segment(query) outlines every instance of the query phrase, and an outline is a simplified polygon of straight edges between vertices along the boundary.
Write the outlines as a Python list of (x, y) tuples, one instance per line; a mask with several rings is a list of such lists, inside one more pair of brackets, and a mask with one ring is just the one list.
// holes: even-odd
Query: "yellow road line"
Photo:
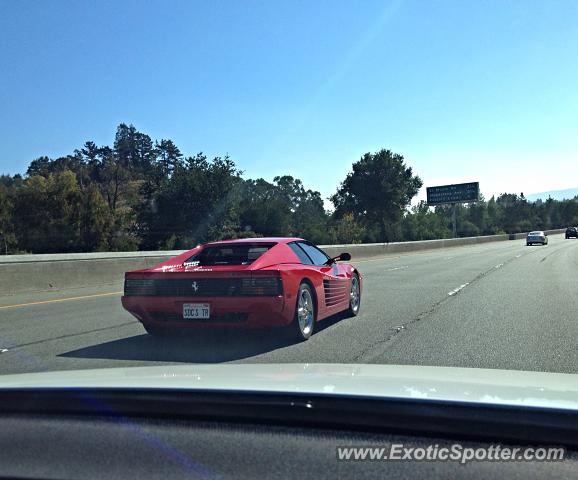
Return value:
[(114, 292), (98, 294), (87, 295), (83, 296), (71, 297), (50, 300), (31, 302), (27, 303), (10, 305), (0, 306), (0, 309), (17, 308), (36, 305), (53, 303), (71, 301), (92, 298), (117, 295), (124, 293), (121, 291), (118, 292)]

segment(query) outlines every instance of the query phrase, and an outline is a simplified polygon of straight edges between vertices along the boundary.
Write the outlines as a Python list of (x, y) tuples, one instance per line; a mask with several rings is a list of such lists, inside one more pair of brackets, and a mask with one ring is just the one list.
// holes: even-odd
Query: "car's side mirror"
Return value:
[(335, 257), (328, 259), (325, 265), (331, 265), (338, 261), (347, 261), (351, 260), (351, 255), (348, 253), (341, 253), (341, 254)]

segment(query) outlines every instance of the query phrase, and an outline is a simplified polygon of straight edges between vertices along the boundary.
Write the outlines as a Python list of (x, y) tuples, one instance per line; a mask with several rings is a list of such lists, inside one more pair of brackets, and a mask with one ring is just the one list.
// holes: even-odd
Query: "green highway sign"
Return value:
[(427, 187), (427, 205), (435, 205), (459, 203), (465, 203), (474, 202), (479, 200), (479, 182), (471, 182), (473, 183), (454, 184), (441, 186)]

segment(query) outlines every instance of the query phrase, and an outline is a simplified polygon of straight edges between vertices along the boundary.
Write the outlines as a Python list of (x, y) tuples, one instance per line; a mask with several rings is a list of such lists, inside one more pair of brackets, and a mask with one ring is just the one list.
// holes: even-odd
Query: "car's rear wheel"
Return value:
[(299, 287), (297, 298), (294, 321), (292, 323), (289, 327), (290, 336), (300, 341), (307, 340), (313, 334), (315, 323), (316, 314), (315, 309), (315, 304), (311, 287), (306, 283), (302, 283)]
[(350, 293), (350, 297), (348, 313), (351, 316), (355, 316), (359, 313), (361, 298), (361, 291), (359, 277), (355, 272), (351, 279)]
[(532, 244), (533, 243), (527, 242), (527, 246), (531, 246)]

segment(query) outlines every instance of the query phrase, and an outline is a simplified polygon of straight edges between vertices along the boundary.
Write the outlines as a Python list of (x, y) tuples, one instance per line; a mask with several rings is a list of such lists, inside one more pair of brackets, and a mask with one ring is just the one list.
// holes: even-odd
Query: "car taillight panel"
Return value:
[(124, 290), (124, 296), (149, 296), (172, 297), (220, 297), (243, 296), (275, 296), (282, 295), (283, 289), (280, 275), (257, 274), (252, 276), (227, 278), (208, 277), (165, 278), (145, 279), (131, 278), (125, 279)]
[(129, 278), (125, 279), (124, 286), (124, 296), (146, 296), (155, 294), (155, 281), (152, 279), (141, 279)]
[(274, 296), (282, 294), (282, 287), (281, 278), (278, 276), (253, 276), (248, 278), (243, 278), (241, 281), (241, 291), (242, 295), (253, 296)]

